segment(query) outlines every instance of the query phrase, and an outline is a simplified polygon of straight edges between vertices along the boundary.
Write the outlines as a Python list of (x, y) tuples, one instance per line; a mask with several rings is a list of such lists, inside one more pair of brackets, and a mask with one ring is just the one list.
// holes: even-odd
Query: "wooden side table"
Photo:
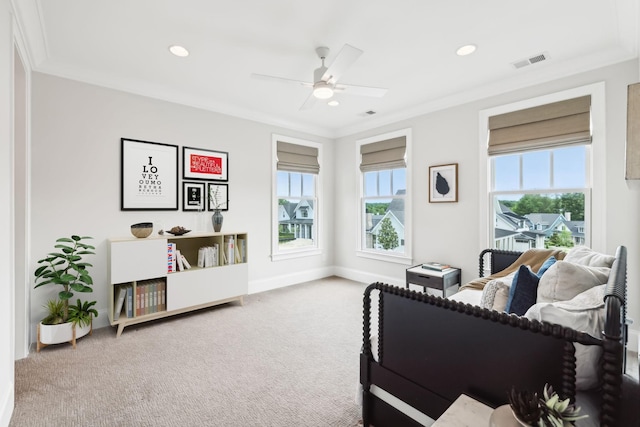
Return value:
[(423, 287), (424, 292), (428, 292), (427, 288), (429, 288), (439, 292), (429, 292), (441, 297), (445, 298), (455, 293), (461, 283), (461, 270), (457, 268), (449, 268), (443, 271), (439, 271), (423, 268), (421, 264), (411, 267), (406, 270), (406, 288), (409, 289), (411, 284), (419, 285)]

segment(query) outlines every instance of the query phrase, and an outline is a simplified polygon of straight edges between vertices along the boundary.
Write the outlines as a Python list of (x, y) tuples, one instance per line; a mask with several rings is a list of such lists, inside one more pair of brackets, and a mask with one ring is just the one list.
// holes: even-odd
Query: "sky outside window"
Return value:
[[(580, 145), (550, 150), (525, 152), (527, 153), (494, 157), (494, 178), (493, 191), (540, 190), (554, 188), (582, 188), (588, 185), (585, 181), (586, 171), (586, 146)], [(520, 187), (520, 162), (522, 158), (522, 187)], [(553, 184), (551, 180), (551, 169), (552, 165), (551, 158), (553, 150)]]

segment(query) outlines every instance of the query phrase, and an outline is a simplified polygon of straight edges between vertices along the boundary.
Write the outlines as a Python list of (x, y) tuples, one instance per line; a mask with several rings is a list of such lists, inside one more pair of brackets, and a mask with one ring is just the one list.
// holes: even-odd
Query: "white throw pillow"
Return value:
[(587, 266), (596, 267), (611, 267), (616, 257), (609, 255), (593, 251), (591, 248), (584, 246), (577, 246), (569, 250), (563, 261)]
[(550, 267), (542, 277), (538, 285), (536, 303), (547, 302), (566, 301), (595, 286), (607, 283), (608, 277), (610, 272), (610, 268), (604, 267), (592, 267), (569, 262), (565, 260), (557, 262)]
[(494, 302), (492, 308), (493, 310), (501, 312), (505, 311), (508, 302), (510, 287), (504, 286), (499, 286), (494, 298)]
[[(578, 331), (585, 332), (597, 338), (602, 338), (602, 330), (604, 326), (604, 294), (606, 285), (599, 285), (581, 293), (569, 301), (560, 301), (553, 303), (538, 303), (531, 307), (525, 314), (527, 318), (561, 325)], [(576, 390), (587, 390), (598, 386), (598, 368), (602, 350), (601, 346), (587, 346), (574, 343), (576, 359)]]
[(506, 276), (488, 281), (484, 286), (480, 302), (480, 306), (483, 308), (492, 309), (493, 307), (496, 294), (499, 288), (507, 288), (507, 295), (512, 282), (515, 275), (515, 272)]

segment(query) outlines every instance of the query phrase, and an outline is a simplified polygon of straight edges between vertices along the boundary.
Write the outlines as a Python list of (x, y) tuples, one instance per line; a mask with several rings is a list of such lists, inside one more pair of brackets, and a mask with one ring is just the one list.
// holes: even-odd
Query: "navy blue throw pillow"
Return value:
[(525, 265), (521, 265), (514, 278), (510, 291), (509, 297), (505, 311), (508, 313), (513, 313), (519, 316), (524, 315), (529, 308), (536, 303), (537, 295), (537, 288), (540, 279), (538, 275), (531, 271), (529, 267)]

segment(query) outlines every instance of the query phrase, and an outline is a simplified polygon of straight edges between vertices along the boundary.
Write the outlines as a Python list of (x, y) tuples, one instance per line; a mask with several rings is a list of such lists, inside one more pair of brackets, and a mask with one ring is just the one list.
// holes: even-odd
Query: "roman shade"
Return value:
[(403, 136), (394, 138), (360, 146), (361, 160), (360, 169), (363, 172), (400, 168), (406, 168), (406, 162), (405, 158), (406, 148), (406, 137)]
[(488, 151), (489, 155), (504, 154), (536, 148), (550, 148), (565, 145), (591, 143), (590, 109), (591, 101), (591, 95), (580, 97), (498, 115), (489, 118), (489, 136)]
[(320, 168), (318, 160), (318, 148), (278, 141), (277, 144), (277, 170), (314, 174), (318, 174)]

